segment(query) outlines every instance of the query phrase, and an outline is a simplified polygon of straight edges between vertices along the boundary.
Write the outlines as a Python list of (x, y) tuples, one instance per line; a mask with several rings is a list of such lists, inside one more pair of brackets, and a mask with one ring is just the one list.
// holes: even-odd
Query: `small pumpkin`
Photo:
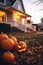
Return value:
[(2, 61), (6, 63), (12, 63), (10, 62), (14, 61), (15, 57), (14, 54), (8, 51), (9, 52), (5, 52), (2, 56)]
[(17, 52), (23, 52), (27, 50), (27, 46), (25, 42), (24, 41), (20, 41), (16, 47)]
[(10, 50), (14, 48), (14, 41), (12, 39), (8, 38), (9, 39), (4, 39), (1, 43), (1, 47), (5, 50)]

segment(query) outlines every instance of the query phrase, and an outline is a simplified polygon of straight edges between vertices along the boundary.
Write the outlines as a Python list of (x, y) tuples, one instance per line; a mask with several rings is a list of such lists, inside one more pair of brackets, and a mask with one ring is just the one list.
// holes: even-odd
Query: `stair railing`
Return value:
[(13, 26), (19, 28), (20, 30), (26, 32), (26, 26), (19, 22), (15, 22), (15, 20), (13, 25), (15, 25)]

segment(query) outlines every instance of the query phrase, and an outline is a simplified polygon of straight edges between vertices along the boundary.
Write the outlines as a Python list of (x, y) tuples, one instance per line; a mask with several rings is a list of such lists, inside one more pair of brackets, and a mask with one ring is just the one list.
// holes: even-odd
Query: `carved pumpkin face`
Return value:
[(14, 61), (15, 56), (14, 55), (14, 54), (8, 51), (9, 52), (5, 52), (2, 57), (3, 62), (8, 63), (9, 63), (13, 61)]
[(27, 47), (26, 43), (22, 41), (20, 41), (17, 46), (17, 52), (22, 52), (26, 51)]
[(9, 39), (4, 39), (1, 44), (1, 47), (5, 50), (10, 50), (14, 48), (14, 41), (12, 39), (8, 38)]

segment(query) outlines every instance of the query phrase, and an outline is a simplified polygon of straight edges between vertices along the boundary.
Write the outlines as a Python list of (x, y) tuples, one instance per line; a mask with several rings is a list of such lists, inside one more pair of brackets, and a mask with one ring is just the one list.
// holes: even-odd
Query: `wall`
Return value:
[(36, 31), (36, 26), (33, 26), (33, 30)]
[(22, 12), (24, 12), (23, 9), (22, 4), (19, 0), (15, 3), (14, 3), (13, 7), (18, 10)]

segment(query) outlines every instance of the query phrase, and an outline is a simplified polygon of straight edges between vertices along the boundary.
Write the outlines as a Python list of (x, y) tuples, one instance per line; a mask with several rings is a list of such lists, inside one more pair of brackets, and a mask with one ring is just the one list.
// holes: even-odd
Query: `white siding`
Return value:
[(23, 9), (22, 4), (19, 0), (15, 2), (13, 6), (14, 8), (22, 12), (24, 12)]

